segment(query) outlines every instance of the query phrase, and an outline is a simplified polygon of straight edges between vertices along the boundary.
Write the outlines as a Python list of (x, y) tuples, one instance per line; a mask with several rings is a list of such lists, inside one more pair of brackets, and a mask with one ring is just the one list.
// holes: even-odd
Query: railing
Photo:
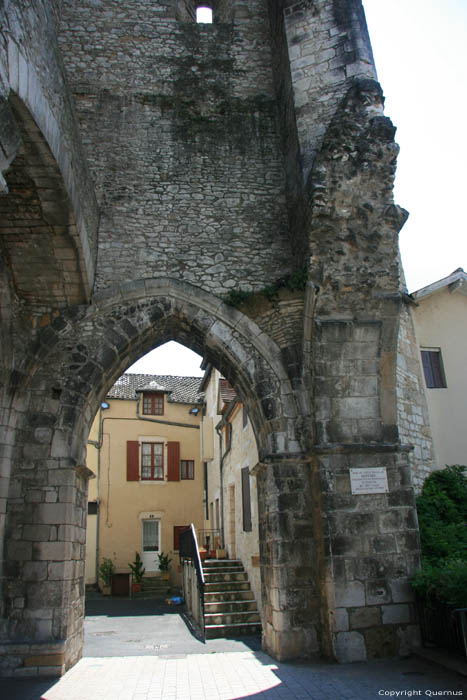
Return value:
[(182, 531), (179, 536), (179, 555), (181, 564), (185, 560), (191, 560), (194, 569), (196, 573), (196, 583), (198, 594), (200, 610), (200, 619), (198, 620), (204, 636), (204, 588), (205, 584), (204, 577), (195, 529), (192, 523), (189, 529)]
[(221, 540), (220, 529), (204, 529), (198, 531), (199, 537), (200, 546), (209, 552), (221, 548), (222, 545)]
[(466, 621), (467, 608), (461, 609), (455, 609), (434, 599), (428, 601), (417, 599), (416, 604), (423, 644), (429, 646), (437, 646), (467, 655), (467, 619)]

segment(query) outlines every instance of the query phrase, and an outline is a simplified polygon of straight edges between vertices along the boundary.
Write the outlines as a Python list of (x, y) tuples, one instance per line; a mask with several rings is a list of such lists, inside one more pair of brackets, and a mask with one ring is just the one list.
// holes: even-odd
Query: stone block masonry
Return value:
[[(418, 641), (408, 577), (420, 563), (412, 477), (419, 483), (429, 465), (430, 438), (396, 237), (408, 214), (394, 203), (392, 192), (398, 150), (393, 123), (383, 114), (384, 96), (376, 78), (361, 0), (220, 0), (213, 2), (214, 24), (196, 25), (192, 0), (43, 0), (33, 3), (13, 0), (5, 5), (0, 46), (0, 188), (0, 502), (2, 601), (0, 621), (0, 671), (9, 675), (60, 674), (80, 657), (83, 637), (84, 555), (88, 469), (84, 466), (87, 434), (100, 404), (117, 378), (143, 354), (170, 339), (196, 350), (231, 383), (248, 412), (258, 446), (258, 502), (265, 647), (279, 659), (324, 655), (344, 662), (405, 653)], [(350, 468), (387, 475), (388, 487), (371, 494), (351, 491)], [(227, 294), (251, 291), (238, 309), (226, 304)]]
[(221, 295), (241, 286), (256, 291), (291, 270), (282, 154), (276, 128), (276, 106), (270, 59), (268, 24), (264, 3), (255, 1), (249, 19), (239, 24), (198, 25), (193, 22), (180, 22), (159, 12), (158, 3), (135, 1), (123, 3), (111, 0), (98, 7), (94, 2), (64, 3), (60, 39), (66, 67), (76, 102), (78, 116), (101, 211), (97, 289), (137, 277), (166, 276), (186, 281)]

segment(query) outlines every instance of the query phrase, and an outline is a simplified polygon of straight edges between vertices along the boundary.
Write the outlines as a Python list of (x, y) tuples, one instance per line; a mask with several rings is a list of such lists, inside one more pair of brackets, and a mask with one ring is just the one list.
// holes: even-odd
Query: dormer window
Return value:
[(213, 24), (213, 12), (212, 8), (206, 5), (200, 5), (196, 7), (196, 22), (199, 24)]
[(164, 395), (161, 393), (153, 393), (145, 392), (143, 395), (143, 415), (164, 415)]

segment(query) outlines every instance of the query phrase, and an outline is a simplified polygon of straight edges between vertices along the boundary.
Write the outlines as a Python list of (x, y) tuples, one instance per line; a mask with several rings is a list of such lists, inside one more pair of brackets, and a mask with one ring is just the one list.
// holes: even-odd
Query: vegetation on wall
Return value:
[(417, 499), (417, 509), (419, 521), (423, 566), (413, 577), (411, 583), (418, 595), (426, 600), (437, 599), (455, 607), (467, 607), (467, 467), (454, 465), (433, 473), (425, 480), (422, 493)]
[(272, 302), (276, 301), (281, 290), (287, 290), (292, 292), (297, 291), (302, 291), (305, 289), (308, 277), (307, 268), (303, 268), (280, 278), (273, 283), (258, 291), (231, 290), (224, 300), (229, 306), (239, 307), (249, 302), (255, 297), (261, 296), (265, 297), (268, 301)]

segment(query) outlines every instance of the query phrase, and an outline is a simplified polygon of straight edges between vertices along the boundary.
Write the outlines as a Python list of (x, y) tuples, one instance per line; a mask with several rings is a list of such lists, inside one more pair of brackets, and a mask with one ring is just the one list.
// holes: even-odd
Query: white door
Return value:
[(160, 521), (155, 519), (142, 520), (142, 555), (143, 565), (147, 573), (158, 571), (159, 567), (158, 553), (160, 552)]

